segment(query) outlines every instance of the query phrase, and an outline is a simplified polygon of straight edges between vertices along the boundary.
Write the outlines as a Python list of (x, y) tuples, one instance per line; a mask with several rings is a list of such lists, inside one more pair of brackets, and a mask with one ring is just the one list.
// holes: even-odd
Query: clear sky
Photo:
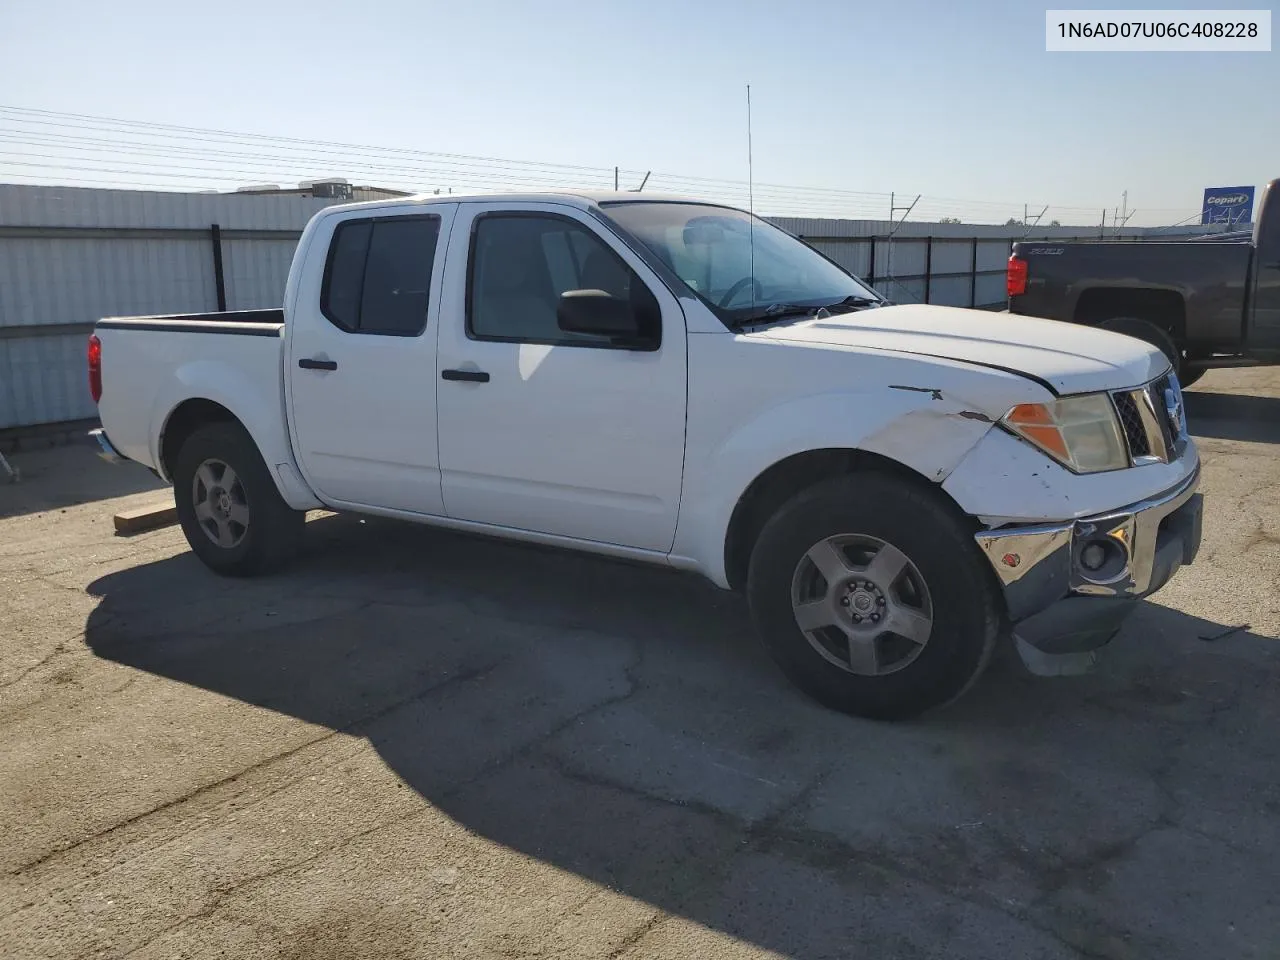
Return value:
[[(744, 84), (753, 86), (755, 181), (792, 186), (998, 202), (1020, 217), (1022, 203), (1083, 210), (1117, 206), (1125, 189), (1137, 223), (1167, 223), (1196, 211), (1205, 186), (1261, 184), (1280, 175), (1280, 53), (1226, 54), (1045, 53), (1043, 4), (984, 1), (971, 3), (804, 0), (652, 0), (632, 2), (481, 0), (477, 2), (220, 0), (211, 4), (161, 0), (0, 0), (0, 104), (288, 137), (735, 180), (747, 179)], [(59, 180), (35, 158), (22, 167), (0, 165), (0, 180)], [(32, 145), (19, 142), (24, 126), (0, 122), (0, 146), (9, 160)], [(172, 188), (186, 180), (152, 178)]]

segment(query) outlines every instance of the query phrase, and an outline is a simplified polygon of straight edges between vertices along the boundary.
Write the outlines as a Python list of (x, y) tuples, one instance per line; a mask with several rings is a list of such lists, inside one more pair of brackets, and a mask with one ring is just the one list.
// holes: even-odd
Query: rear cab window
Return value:
[(417, 337), (426, 329), (432, 274), (441, 221), (437, 214), (343, 220), (336, 228), (331, 241), (321, 291), (321, 313), (335, 326), (350, 334)]

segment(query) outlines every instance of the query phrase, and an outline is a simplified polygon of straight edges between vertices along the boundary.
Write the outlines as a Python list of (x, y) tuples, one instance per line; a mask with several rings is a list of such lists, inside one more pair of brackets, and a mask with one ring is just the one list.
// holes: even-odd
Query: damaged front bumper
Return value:
[(1015, 639), (1027, 665), (1037, 672), (1059, 672), (1050, 665), (1054, 657), (1085, 655), (1108, 643), (1134, 608), (1134, 601), (1163, 587), (1181, 566), (1193, 562), (1200, 545), (1202, 525), (1202, 496), (1197, 491), (1200, 470), (1198, 464), (1194, 472), (1169, 491), (1119, 510), (1064, 523), (1002, 528), (978, 533), (975, 539), (1000, 579)]

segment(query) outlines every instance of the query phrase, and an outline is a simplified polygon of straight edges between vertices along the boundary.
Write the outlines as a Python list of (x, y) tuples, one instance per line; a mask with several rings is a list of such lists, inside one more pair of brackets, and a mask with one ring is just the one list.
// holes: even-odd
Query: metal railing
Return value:
[[(945, 237), (835, 236), (818, 237), (799, 235), (807, 243), (836, 244), (864, 249), (869, 267), (859, 278), (877, 290), (878, 285), (888, 281), (901, 287), (905, 284), (923, 282), (923, 298), (918, 302), (931, 303), (934, 283), (939, 280), (968, 280), (969, 295), (967, 307), (989, 307), (1004, 300), (978, 300), (978, 278), (986, 276), (1005, 276), (1005, 266), (978, 269), (979, 250), (982, 245), (1005, 244), (1010, 250), (1014, 241), (997, 238), (963, 237)], [(886, 266), (894, 244), (905, 245), (924, 245), (924, 271), (917, 273), (900, 273), (889, 268), (882, 273), (877, 268)], [(968, 266), (966, 270), (937, 272), (933, 270), (934, 250), (937, 245), (963, 245), (969, 248)]]

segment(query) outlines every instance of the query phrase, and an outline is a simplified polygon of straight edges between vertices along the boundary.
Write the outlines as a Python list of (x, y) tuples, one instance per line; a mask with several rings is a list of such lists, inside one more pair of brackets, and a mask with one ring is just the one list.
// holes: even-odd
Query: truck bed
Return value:
[(1118, 288), (1127, 291), (1165, 291), (1180, 296), (1185, 303), (1185, 340), (1188, 350), (1201, 353), (1238, 350), (1241, 343), (1245, 296), (1253, 248), (1249, 242), (1208, 243), (1200, 241), (1160, 242), (1071, 241), (1067, 242), (1021, 242), (1014, 244), (1013, 255), (1027, 262), (1028, 281), (1025, 294), (1011, 298), (1010, 313), (1091, 324), (1102, 318), (1091, 314), (1095, 308), (1113, 311), (1112, 292)]
[(283, 407), (282, 362), (284, 318), (282, 308), (244, 311), (103, 318), (95, 325), (95, 334), (101, 342), (103, 379), (99, 409), (104, 425), (110, 425), (109, 440), (122, 455), (164, 473), (167, 467), (162, 443), (167, 417), (196, 382), (201, 385), (200, 395), (225, 407), (251, 411), (257, 435), (271, 444), (268, 449), (288, 448)]

